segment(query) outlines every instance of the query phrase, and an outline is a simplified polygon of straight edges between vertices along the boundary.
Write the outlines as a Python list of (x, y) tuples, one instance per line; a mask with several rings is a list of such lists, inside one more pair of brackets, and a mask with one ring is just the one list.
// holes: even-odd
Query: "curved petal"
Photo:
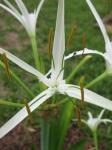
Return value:
[(36, 13), (36, 20), (37, 20), (39, 13), (43, 5), (45, 0), (41, 0), (37, 8)]
[(19, 16), (21, 16), (19, 12), (8, 0), (4, 0), (5, 4), (16, 14)]
[(24, 70), (34, 75), (39, 78), (42, 82), (48, 86), (49, 86), (48, 81), (48, 79), (41, 73), (36, 69), (31, 66), (20, 59), (9, 52), (1, 48), (0, 49), (0, 54), (4, 54), (5, 53), (7, 57), (7, 58), (20, 67)]
[(103, 109), (98, 116), (98, 119), (101, 119), (105, 111), (105, 109)]
[[(112, 101), (103, 97), (99, 95), (94, 92), (91, 91), (87, 89), (84, 89), (84, 101), (95, 105), (101, 107), (105, 109), (107, 109), (111, 111), (112, 111)], [(71, 85), (67, 84), (68, 88), (65, 90), (67, 91), (65, 91), (68, 96), (73, 97), (79, 99), (81, 99), (81, 94), (80, 87), (78, 86)]]
[(91, 1), (92, 0), (86, 0), (87, 3), (93, 14), (96, 19), (97, 22), (99, 26), (105, 41), (106, 48), (107, 52), (109, 50), (110, 51), (112, 49), (110, 40), (105, 28), (105, 27), (101, 19), (94, 6)]
[(28, 17), (29, 14), (27, 9), (22, 0), (15, 0), (15, 1), (19, 8), (23, 16)]
[(91, 113), (92, 112), (88, 112), (89, 119), (92, 119), (93, 117)]
[(62, 72), (63, 64), (64, 55), (65, 47), (65, 38), (64, 23), (64, 0), (59, 0), (58, 8), (57, 17), (56, 26), (54, 39), (53, 48), (53, 69), (52, 78), (55, 79), (58, 77), (59, 80), (59, 76), (62, 80), (63, 76), (63, 70)]
[(73, 57), (82, 55), (91, 54), (97, 54), (102, 56), (103, 58), (104, 56), (104, 54), (96, 50), (93, 50), (85, 48), (86, 49), (82, 50), (71, 53), (67, 56), (66, 55), (64, 59), (67, 60)]
[[(0, 139), (6, 135), (8, 133), (14, 128), (28, 116), (28, 113), (25, 106), (23, 109), (22, 109), (15, 115), (6, 123), (0, 128)], [(53, 93), (50, 93), (49, 90), (50, 89), (46, 90), (46, 95), (45, 92), (44, 92), (37, 96), (29, 103), (30, 111), (32, 112), (33, 111), (44, 102), (51, 97)], [(32, 102), (32, 105), (30, 105), (31, 104)]]
[(112, 123), (112, 120), (108, 119), (101, 119), (102, 122), (106, 124), (107, 122)]
[(19, 16), (9, 8), (6, 6), (0, 3), (0, 7), (1, 7), (7, 11), (11, 14), (16, 18), (18, 18), (16, 19), (22, 23), (20, 16)]

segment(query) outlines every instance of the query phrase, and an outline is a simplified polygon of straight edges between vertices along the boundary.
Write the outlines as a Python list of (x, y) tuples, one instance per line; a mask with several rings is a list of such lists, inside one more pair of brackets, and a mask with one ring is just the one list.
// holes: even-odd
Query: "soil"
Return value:
[[(33, 147), (34, 145), (36, 150), (40, 150), (40, 130), (38, 129), (26, 128), (22, 122), (21, 124), (19, 124), (16, 128), (3, 138), (0, 142), (0, 150), (17, 150), (15, 149), (20, 150), (33, 150)], [(85, 136), (82, 130), (77, 128), (71, 127), (68, 132), (68, 133), (67, 137), (65, 141), (64, 150), (65, 150), (71, 146), (69, 145), (76, 143), (82, 139), (84, 139), (84, 135)], [(95, 150), (94, 146), (93, 145), (90, 139), (89, 144), (86, 145), (84, 150)], [(106, 150), (104, 146), (102, 145), (101, 144), (100, 150)]]

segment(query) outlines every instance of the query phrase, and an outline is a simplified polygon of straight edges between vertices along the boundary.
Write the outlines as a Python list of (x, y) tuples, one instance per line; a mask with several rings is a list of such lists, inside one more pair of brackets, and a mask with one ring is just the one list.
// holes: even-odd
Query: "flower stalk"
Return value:
[(37, 46), (36, 37), (37, 36), (32, 36), (31, 38), (31, 42), (32, 46), (34, 59), (36, 68), (40, 71), (41, 71), (41, 65), (40, 58)]
[(98, 130), (94, 130), (93, 133), (93, 139), (95, 147), (96, 150), (99, 150), (98, 145), (98, 144), (97, 131)]

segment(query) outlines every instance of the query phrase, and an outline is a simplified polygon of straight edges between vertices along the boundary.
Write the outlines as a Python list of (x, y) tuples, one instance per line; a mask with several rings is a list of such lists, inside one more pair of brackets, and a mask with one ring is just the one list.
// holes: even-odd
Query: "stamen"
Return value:
[(80, 79), (80, 85), (81, 97), (81, 106), (83, 109), (84, 103), (84, 77), (83, 75)]
[(26, 107), (26, 111), (27, 110), (30, 121), (31, 125), (33, 122), (32, 115), (31, 114), (30, 107), (29, 106), (26, 98), (24, 98), (24, 103)]
[(5, 53), (1, 54), (1, 55), (3, 59), (3, 62), (5, 66), (5, 70), (8, 78), (10, 81), (11, 77), (10, 70), (9, 69), (9, 65), (7, 57)]
[(53, 41), (53, 28), (50, 28), (48, 36), (48, 55), (51, 60), (52, 53)]
[(66, 48), (70, 48), (71, 47), (72, 39), (73, 41), (73, 36), (76, 31), (77, 28), (75, 24), (71, 29), (71, 31), (69, 32), (66, 44)]
[(80, 128), (81, 124), (81, 112), (79, 107), (76, 107), (76, 114), (78, 122), (78, 125)]

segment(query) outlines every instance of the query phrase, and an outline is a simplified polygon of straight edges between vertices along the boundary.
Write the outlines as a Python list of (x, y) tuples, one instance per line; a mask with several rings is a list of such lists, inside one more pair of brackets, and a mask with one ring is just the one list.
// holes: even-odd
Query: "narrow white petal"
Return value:
[[(84, 101), (95, 105), (105, 109), (107, 109), (111, 111), (112, 111), (112, 101), (103, 97), (99, 95), (94, 92), (91, 91), (87, 89), (84, 89)], [(67, 91), (65, 91), (68, 96), (73, 97), (79, 99), (81, 99), (81, 94), (80, 87), (78, 86), (74, 86), (73, 88), (73, 85), (70, 85), (66, 84), (68, 85), (68, 89), (65, 90)]]
[(9, 52), (1, 48), (0, 49), (0, 54), (4, 54), (5, 53), (8, 59), (20, 67), (24, 70), (34, 75), (39, 78), (42, 82), (45, 82), (43, 83), (49, 86), (48, 83), (48, 79), (41, 73), (36, 69), (31, 66), (20, 59)]
[(89, 119), (92, 119), (93, 117), (91, 113), (92, 112), (88, 112)]
[(100, 113), (98, 117), (98, 119), (101, 119), (105, 111), (105, 109), (103, 109)]
[(1, 7), (7, 11), (11, 14), (16, 18), (18, 18), (16, 19), (22, 23), (20, 16), (19, 16), (9, 8), (6, 6), (0, 3), (0, 7)]
[(47, 77), (51, 74), (52, 70), (51, 68), (45, 75)]
[(103, 58), (104, 56), (104, 54), (96, 50), (93, 50), (85, 48), (86, 49), (82, 50), (71, 53), (67, 56), (66, 55), (64, 59), (67, 60), (73, 57), (82, 55), (91, 54), (97, 54), (102, 56)]
[(18, 10), (7, 0), (4, 0), (4, 1), (9, 8), (16, 14), (19, 16), (20, 16), (20, 14)]
[(104, 121), (105, 125), (107, 122), (112, 123), (112, 120), (108, 119), (101, 119), (103, 123)]
[(97, 22), (99, 26), (105, 41), (106, 47), (107, 52), (109, 50), (110, 52), (111, 48), (111, 45), (109, 37), (106, 31), (106, 29), (101, 19), (94, 6), (91, 1), (92, 0), (86, 0), (87, 3), (91, 10), (93, 14), (96, 19)]
[[(11, 9), (12, 8), (9, 8), (6, 6), (2, 4), (0, 4), (0, 8), (1, 7), (7, 11), (15, 17), (25, 28), (29, 35), (29, 32), (31, 35), (31, 28), (29, 24), (30, 24), (29, 21), (30, 20), (28, 15), (27, 17), (26, 17), (20, 14), (19, 14)], [(29, 19), (29, 20), (28, 21), (28, 19)]]
[(36, 20), (37, 20), (39, 13), (43, 5), (45, 0), (41, 0), (37, 8), (36, 13)]
[[(6, 135), (8, 133), (14, 128), (28, 116), (28, 113), (25, 107), (22, 109), (15, 115), (6, 123), (0, 128), (0, 139)], [(46, 95), (42, 93), (34, 98), (30, 103), (29, 102), (30, 109), (31, 113), (33, 111), (44, 102), (52, 96), (52, 92), (51, 95), (48, 90), (48, 94), (46, 91)], [(32, 105), (30, 105), (31, 104), (32, 102)], [(41, 98), (40, 96), (41, 94)], [(43, 94), (43, 98), (42, 96)]]
[(63, 78), (63, 72), (61, 72), (61, 71), (63, 67), (64, 52), (65, 50), (65, 38), (64, 23), (64, 0), (59, 0), (58, 8), (57, 17), (56, 26), (54, 39), (53, 48), (53, 65), (54, 63), (53, 67), (54, 71), (52, 76), (55, 78), (59, 77), (60, 71), (61, 73), (60, 77)]
[(28, 15), (29, 14), (27, 9), (25, 5), (22, 1), (23, 0), (15, 0), (23, 16), (27, 17)]

